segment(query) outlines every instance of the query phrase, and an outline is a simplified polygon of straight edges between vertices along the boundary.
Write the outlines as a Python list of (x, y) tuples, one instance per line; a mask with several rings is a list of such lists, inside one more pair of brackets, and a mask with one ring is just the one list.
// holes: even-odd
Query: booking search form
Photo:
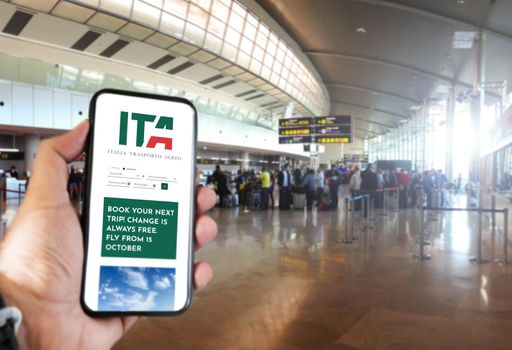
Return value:
[(93, 133), (94, 148), (91, 179), (88, 249), (84, 301), (92, 311), (172, 311), (183, 309), (187, 302), (189, 284), (190, 252), (194, 179), (195, 113), (190, 105), (178, 102), (106, 93), (97, 96)]

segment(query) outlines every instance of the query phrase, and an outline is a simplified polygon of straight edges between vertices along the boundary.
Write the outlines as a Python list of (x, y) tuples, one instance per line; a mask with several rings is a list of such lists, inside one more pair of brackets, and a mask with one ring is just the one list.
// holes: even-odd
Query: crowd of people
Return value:
[[(399, 201), (399, 209), (414, 208), (422, 204), (420, 194), (424, 193), (426, 200), (425, 204), (429, 207), (437, 205), (443, 206), (446, 202), (446, 190), (460, 190), (461, 182), (460, 176), (454, 183), (449, 182), (447, 176), (440, 170), (433, 170), (421, 172), (409, 171), (402, 169), (374, 169), (370, 163), (362, 173), (355, 165), (349, 173), (349, 189), (353, 198), (361, 194), (370, 194), (374, 201), (375, 208), (383, 208), (384, 189), (398, 189)], [(439, 203), (434, 203), (434, 195), (437, 190), (439, 195)]]
[[(451, 183), (441, 170), (433, 170), (420, 172), (410, 171), (403, 169), (377, 169), (370, 163), (361, 171), (357, 165), (347, 168), (340, 168), (333, 164), (328, 168), (318, 168), (316, 171), (305, 166), (301, 166), (293, 168), (286, 164), (280, 169), (270, 169), (263, 167), (258, 173), (254, 170), (239, 170), (236, 176), (230, 182), (229, 175), (218, 166), (207, 182), (212, 184), (219, 197), (219, 206), (223, 207), (240, 206), (247, 208), (274, 209), (278, 204), (279, 209), (286, 210), (293, 208), (311, 210), (314, 206), (321, 210), (334, 210), (338, 208), (339, 194), (339, 189), (342, 184), (346, 184), (352, 198), (364, 194), (369, 194), (373, 200), (374, 208), (382, 208), (384, 204), (384, 191), (393, 189), (392, 196), (398, 191), (400, 209), (415, 208), (422, 204), (430, 207), (438, 205), (444, 206), (447, 201), (447, 193), (450, 189), (454, 192), (459, 191), (461, 186), (460, 176)], [(356, 210), (360, 209), (360, 202), (355, 202)], [(231, 189), (229, 183), (235, 184)], [(424, 196), (425, 202), (421, 202)]]
[[(218, 195), (220, 207), (227, 207), (239, 205), (246, 208), (274, 209), (278, 202), (280, 210), (288, 210), (292, 208), (312, 210), (315, 205), (321, 210), (336, 209), (338, 205), (338, 191), (342, 181), (342, 174), (334, 165), (325, 170), (320, 168), (315, 171), (305, 166), (300, 166), (293, 168), (286, 164), (280, 169), (270, 169), (263, 167), (258, 173), (254, 169), (246, 170), (239, 170), (234, 178), (234, 189), (230, 188), (229, 174), (223, 171), (219, 165), (208, 179), (207, 184), (212, 186)], [(278, 193), (279, 202), (276, 197)]]

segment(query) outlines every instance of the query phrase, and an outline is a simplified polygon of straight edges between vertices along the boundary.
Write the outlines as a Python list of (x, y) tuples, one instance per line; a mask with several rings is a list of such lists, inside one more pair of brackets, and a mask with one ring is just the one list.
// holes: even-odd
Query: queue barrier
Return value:
[(378, 189), (377, 188), (376, 193), (383, 193), (383, 197), (382, 210), (380, 214), (380, 216), (386, 216), (388, 215), (387, 210), (388, 212), (388, 201), (389, 193), (395, 192), (394, 202), (392, 206), (393, 210), (393, 211), (398, 212), (399, 210), (399, 187), (393, 187), (391, 188), (384, 188)]
[(373, 209), (371, 203), (371, 196), (368, 194), (364, 194), (353, 197), (345, 197), (345, 239), (338, 239), (338, 241), (347, 244), (351, 244), (355, 240), (360, 238), (354, 234), (354, 214), (355, 210), (354, 203), (357, 202), (361, 202), (361, 217), (364, 210), (366, 213), (365, 224), (365, 228), (372, 228), (371, 222), (373, 215)]
[(413, 256), (421, 261), (428, 260), (432, 257), (424, 252), (424, 247), (431, 244), (425, 240), (425, 224), (424, 219), (425, 215), (425, 211), (429, 212), (433, 211), (444, 212), (478, 212), (478, 230), (477, 255), (469, 259), (472, 262), (478, 263), (480, 264), (487, 263), (491, 260), (482, 256), (482, 213), (501, 213), (504, 215), (503, 232), (503, 258), (494, 260), (501, 265), (508, 265), (508, 214), (509, 216), (508, 208), (500, 209), (470, 208), (463, 208), (425, 207), (421, 206), (421, 217), (420, 222), (421, 226), (420, 233), (420, 239), (415, 243), (419, 244), (419, 254), (414, 254)]

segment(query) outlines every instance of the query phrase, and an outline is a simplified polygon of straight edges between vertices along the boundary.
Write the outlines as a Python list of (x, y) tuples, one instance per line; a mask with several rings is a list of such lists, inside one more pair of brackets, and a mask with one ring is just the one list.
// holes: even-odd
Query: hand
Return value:
[[(73, 130), (62, 135), (42, 142), (37, 153), (33, 174), (26, 197), (17, 214), (4, 242), (0, 246), (0, 291), (7, 304), (19, 307), (22, 311), (24, 319), (18, 335), (18, 340), (22, 348), (61, 349), (109, 349), (136, 321), (137, 317), (95, 319), (87, 316), (83, 311), (79, 302), (84, 251), (82, 233), (77, 213), (70, 203), (66, 188), (68, 175), (67, 163), (73, 159), (82, 151), (89, 128), (89, 121), (84, 121)], [(213, 239), (217, 230), (215, 222), (209, 217), (201, 215), (215, 204), (215, 196), (212, 190), (202, 188), (198, 190), (197, 200), (198, 216), (196, 222), (195, 242), (197, 248)], [(194, 285), (196, 291), (204, 288), (212, 276), (212, 269), (207, 263), (199, 262), (194, 265)]]

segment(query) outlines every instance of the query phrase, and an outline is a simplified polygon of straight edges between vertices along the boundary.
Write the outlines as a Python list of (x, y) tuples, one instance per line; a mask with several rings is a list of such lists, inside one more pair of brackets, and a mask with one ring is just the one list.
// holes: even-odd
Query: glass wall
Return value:
[(261, 77), (287, 93), (315, 114), (320, 114), (323, 108), (328, 105), (327, 94), (320, 83), (282, 39), (257, 17), (236, 1), (227, 0), (118, 0), (74, 0), (79, 4), (129, 19), (134, 22), (205, 49), (238, 65)]

